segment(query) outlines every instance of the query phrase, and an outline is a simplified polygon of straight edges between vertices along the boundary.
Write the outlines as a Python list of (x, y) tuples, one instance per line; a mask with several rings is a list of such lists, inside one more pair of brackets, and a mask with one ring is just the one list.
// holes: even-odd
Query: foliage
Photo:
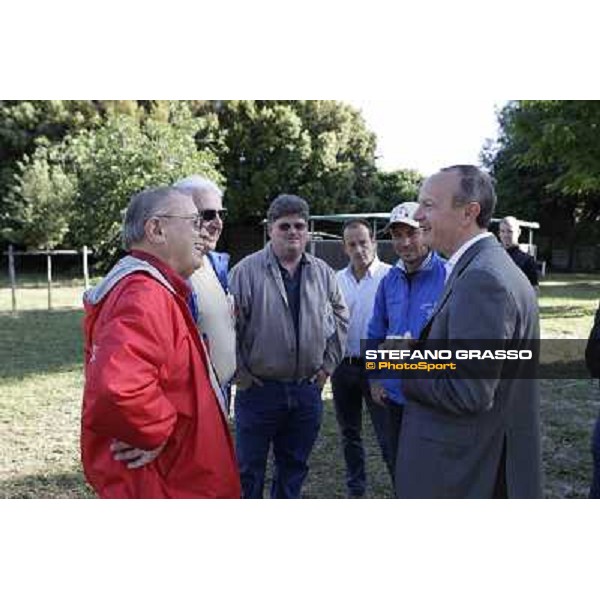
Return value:
[[(225, 185), (225, 198), (232, 222), (261, 221), (271, 200), (280, 192), (296, 193), (308, 199), (313, 213), (386, 211), (399, 202), (415, 198), (420, 176), (413, 172), (381, 173), (375, 166), (375, 135), (369, 131), (359, 110), (337, 101), (27, 101), (0, 102), (0, 161), (8, 189), (13, 190), (0, 205), (0, 223), (13, 238), (28, 239), (37, 245), (46, 243), (37, 226), (25, 222), (48, 203), (36, 197), (42, 189), (47, 196), (63, 175), (69, 183), (56, 204), (62, 210), (46, 209), (55, 216), (51, 243), (94, 246), (97, 256), (111, 257), (117, 249), (122, 210), (133, 192), (148, 186), (170, 183), (182, 176), (198, 172)], [(76, 188), (71, 212), (65, 200), (71, 197), (71, 183)], [(36, 193), (31, 195), (23, 186), (22, 177)]]
[(0, 101), (0, 198), (4, 198), (13, 184), (13, 176), (19, 162), (26, 155), (32, 155), (40, 144), (45, 145), (62, 140), (68, 133), (94, 127), (101, 122), (100, 104), (92, 101), (78, 101), (58, 100), (40, 101)]
[(158, 120), (165, 120), (165, 112), (168, 116), (169, 102), (133, 101), (124, 100), (114, 101), (45, 100), (27, 101), (0, 101), (0, 223), (4, 222), (4, 226), (11, 226), (11, 212), (15, 207), (10, 201), (15, 177), (21, 173), (22, 169), (21, 165), (26, 157), (32, 157), (39, 147), (47, 148), (59, 143), (69, 135), (75, 135), (79, 132), (94, 129), (100, 126), (108, 119), (122, 114), (141, 121), (149, 115)]
[(499, 206), (505, 214), (511, 212), (522, 217), (541, 221), (543, 230), (550, 234), (551, 246), (554, 240), (568, 245), (572, 263), (576, 241), (593, 236), (596, 228), (589, 226), (600, 218), (600, 139), (597, 134), (600, 124), (600, 103), (587, 101), (514, 101), (505, 106), (499, 114), (500, 135), (495, 145), (488, 146), (483, 153), (483, 159), (497, 180)]
[(397, 204), (408, 201), (416, 201), (417, 199), (419, 188), (424, 179), (422, 175), (416, 171), (412, 170), (398, 170), (389, 172), (377, 172), (376, 177), (375, 195), (378, 199), (378, 204), (377, 208), (387, 211), (391, 210)]
[(147, 187), (171, 184), (176, 180), (191, 173), (202, 174), (218, 182), (222, 180), (217, 170), (217, 160), (211, 152), (198, 150), (194, 139), (199, 124), (185, 105), (175, 104), (153, 107), (140, 118), (139, 107), (127, 114), (122, 107), (116, 111), (107, 106), (105, 121), (99, 126), (68, 135), (49, 149), (39, 146), (31, 160), (25, 159), (20, 166), (10, 210), (13, 237), (26, 240), (30, 244), (43, 245), (48, 241), (41, 225), (45, 221), (52, 244), (64, 242), (77, 247), (90, 244), (100, 258), (111, 259), (120, 247), (119, 237), (122, 213), (131, 195)]
[(10, 193), (7, 201), (11, 218), (10, 225), (2, 230), (3, 235), (11, 241), (33, 248), (53, 248), (61, 243), (69, 228), (69, 223), (73, 213), (73, 202), (76, 192), (75, 178), (65, 172), (61, 164), (50, 162), (48, 149), (40, 146), (30, 159), (27, 155), (18, 166), (20, 172), (15, 176), (16, 182)]
[(226, 200), (233, 217), (241, 220), (262, 218), (270, 201), (278, 194), (284, 192), (300, 194), (310, 202), (312, 213), (346, 210), (367, 191), (370, 177), (375, 171), (374, 162), (375, 136), (367, 130), (362, 115), (350, 106), (336, 101), (254, 101), (246, 100), (195, 104), (195, 112), (204, 117), (203, 126), (197, 137), (199, 145), (212, 148), (219, 156), (223, 172), (227, 182)]
[(171, 184), (176, 180), (192, 173), (198, 173), (219, 182), (221, 178), (216, 169), (217, 161), (210, 151), (198, 151), (194, 140), (197, 124), (188, 111), (176, 108), (168, 121), (160, 121), (150, 117), (142, 122), (134, 117), (123, 115), (109, 117), (105, 125), (95, 130), (85, 131), (66, 139), (63, 145), (65, 160), (78, 180), (78, 205), (69, 236), (70, 242), (77, 247), (91, 242), (102, 255), (112, 255), (116, 252), (123, 212), (132, 194), (147, 187)]

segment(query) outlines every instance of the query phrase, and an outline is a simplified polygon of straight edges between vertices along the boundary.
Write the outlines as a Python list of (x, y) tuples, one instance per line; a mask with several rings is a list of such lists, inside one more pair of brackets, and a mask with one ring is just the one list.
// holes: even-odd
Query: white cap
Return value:
[(419, 204), (415, 202), (404, 202), (394, 207), (390, 215), (389, 223), (384, 230), (388, 230), (393, 225), (397, 223), (403, 223), (415, 228), (420, 228), (419, 222), (414, 219), (414, 215), (419, 207)]

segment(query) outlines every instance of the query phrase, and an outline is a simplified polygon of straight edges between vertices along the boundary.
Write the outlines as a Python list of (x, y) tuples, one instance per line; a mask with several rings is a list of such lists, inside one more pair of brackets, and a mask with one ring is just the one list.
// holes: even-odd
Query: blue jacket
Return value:
[[(403, 336), (406, 332), (410, 332), (413, 338), (418, 338), (433, 311), (434, 307), (444, 288), (446, 275), (445, 260), (432, 251), (409, 282), (403, 265), (400, 260), (380, 282), (375, 299), (373, 314), (368, 326), (368, 339), (382, 341), (389, 335)], [(391, 401), (404, 405), (405, 400), (400, 384), (400, 379), (379, 379)]]
[(215, 272), (226, 294), (228, 291), (228, 269), (230, 257), (228, 253), (209, 252), (208, 257)]
[[(227, 294), (229, 290), (228, 285), (228, 267), (230, 258), (229, 254), (225, 253), (209, 252), (207, 256), (224, 291)], [(195, 322), (199, 321), (198, 320), (199, 307), (198, 304), (199, 300), (195, 292), (192, 290), (189, 301), (189, 307)]]

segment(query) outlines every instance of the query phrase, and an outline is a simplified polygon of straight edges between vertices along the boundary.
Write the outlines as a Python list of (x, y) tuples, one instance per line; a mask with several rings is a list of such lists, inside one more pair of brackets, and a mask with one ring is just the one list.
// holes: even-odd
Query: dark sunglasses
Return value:
[(217, 216), (222, 220), (224, 220), (227, 214), (227, 209), (224, 208), (219, 210), (213, 209), (207, 209), (199, 211), (199, 215), (203, 221), (208, 222), (215, 220)]
[(291, 223), (286, 222), (278, 224), (278, 229), (281, 231), (285, 232), (289, 231), (292, 227), (297, 231), (304, 231), (307, 227), (306, 223), (301, 222)]

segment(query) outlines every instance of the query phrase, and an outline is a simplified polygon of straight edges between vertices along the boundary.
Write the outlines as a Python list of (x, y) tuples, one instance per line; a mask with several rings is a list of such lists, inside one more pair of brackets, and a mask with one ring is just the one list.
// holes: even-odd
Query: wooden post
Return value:
[(47, 271), (48, 293), (48, 310), (52, 310), (52, 265), (51, 252), (52, 251), (48, 250), (47, 255)]
[(9, 245), (8, 253), (9, 263), (9, 276), (11, 284), (12, 302), (12, 313), (16, 312), (17, 308), (16, 299), (16, 278), (14, 262), (13, 246)]
[(83, 247), (83, 266), (84, 284), (84, 288), (86, 291), (89, 287), (89, 281), (88, 258), (88, 248), (85, 244)]

